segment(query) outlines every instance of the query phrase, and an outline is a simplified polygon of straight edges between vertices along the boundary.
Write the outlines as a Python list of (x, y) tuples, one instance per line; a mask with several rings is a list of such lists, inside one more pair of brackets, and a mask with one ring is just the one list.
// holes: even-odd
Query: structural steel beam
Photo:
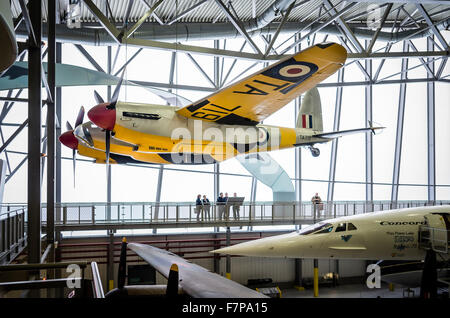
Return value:
[[(280, 32), (288, 18), (290, 13), (293, 8), (295, 4), (295, 0), (288, 8), (286, 12), (284, 14), (283, 18), (276, 31), (270, 42), (269, 44), (268, 42), (268, 46), (266, 49), (264, 56), (267, 56), (270, 52)], [(264, 37), (263, 37), (264, 39), (266, 38)]]
[[(61, 187), (62, 183), (61, 172), (62, 168), (61, 163), (61, 143), (56, 141), (55, 152), (55, 200), (56, 204), (61, 203)], [(61, 86), (56, 88), (54, 103), (55, 101), (55, 116), (59, 123), (55, 128), (56, 129), (55, 134), (59, 137), (62, 132), (61, 128), (62, 112), (62, 90)], [(55, 59), (56, 63), (62, 63), (62, 43), (56, 43), (55, 54)], [(56, 216), (58, 222), (61, 214), (57, 212)]]
[(40, 149), (41, 141), (41, 110), (42, 106), (41, 87), (42, 80), (41, 53), (41, 30), (42, 18), (41, 20), (42, 5), (42, 1), (30, 1), (29, 6), (30, 19), (34, 34), (36, 43), (35, 45), (32, 38), (29, 39), (28, 82), (28, 163), (28, 190), (27, 198), (28, 214), (27, 233), (28, 263), (40, 263), (41, 255), (41, 167), (40, 165), (41, 159), (41, 153)]
[(221, 0), (214, 0), (216, 3), (221, 9), (223, 11), (230, 21), (241, 35), (246, 39), (249, 44), (257, 54), (263, 55), (262, 53), (253, 41), (245, 29), (242, 24), (231, 12), (223, 3)]
[[(56, 88), (55, 90), (56, 62), (56, 39), (55, 35), (56, 15), (56, 0), (48, 0), (48, 59), (47, 63), (48, 67), (47, 74), (48, 78), (49, 94), (54, 98), (52, 100), (47, 102), (47, 125), (46, 129), (47, 133), (47, 199), (46, 232), (47, 244), (50, 248), (48, 256), (48, 262), (54, 263), (54, 250), (53, 246), (55, 239), (55, 162), (56, 140), (56, 121), (55, 98)], [(55, 278), (53, 270), (49, 272), (50, 279)]]
[[(157, 12), (153, 11), (152, 14), (156, 21), (161, 25), (165, 24), (164, 23), (159, 17), (156, 13)], [(139, 0), (149, 9), (151, 9), (150, 3), (149, 5), (146, 0)]]
[(98, 18), (99, 22), (113, 39), (115, 41), (119, 44), (120, 44), (119, 38), (120, 34), (120, 32), (109, 20), (94, 3), (90, 0), (83, 0), (85, 3), (87, 7), (91, 12), (92, 14)]
[[(392, 182), (391, 201), (395, 203), (398, 199), (398, 194), (400, 171), (402, 146), (403, 128), (405, 108), (406, 92), (407, 83), (400, 83), (397, 123), (396, 138), (394, 158), (393, 177)], [(402, 67), (401, 80), (407, 80), (408, 59), (403, 59), (401, 69)], [(409, 45), (406, 40), (403, 44), (403, 51), (407, 51), (409, 49)]]
[(381, 19), (379, 23), (379, 25), (372, 38), (369, 45), (366, 50), (366, 51), (370, 53), (376, 41), (381, 30), (382, 29), (387, 17), (389, 14), (393, 4), (391, 3), (389, 3), (387, 8), (385, 10)]
[[(427, 156), (428, 188), (428, 200), (433, 204), (436, 200), (436, 161), (435, 138), (435, 82), (428, 82), (427, 85), (427, 152)], [(428, 66), (431, 72), (427, 74), (427, 78), (435, 78), (434, 73), (435, 67), (434, 62), (432, 59), (431, 62)], [(433, 50), (434, 46), (434, 42), (429, 38), (427, 40), (427, 50)]]
[[(329, 179), (327, 197), (327, 201), (333, 201), (334, 197), (334, 191), (335, 177), (337, 156), (338, 144), (338, 139), (334, 139), (332, 142), (331, 155), (330, 162)], [(335, 111), (334, 118), (333, 131), (339, 131), (341, 111), (342, 99), (343, 87), (337, 87), (336, 92)], [(344, 69), (340, 68), (338, 72), (338, 82), (344, 82)]]
[(201, 1), (177, 15), (172, 19), (168, 22), (164, 23), (167, 25), (170, 25), (182, 18), (196, 9), (204, 4), (210, 0), (203, 0)]
[[(0, 153), (2, 153), (7, 147), (15, 138), (28, 124), (29, 120), (27, 118), (16, 130), (8, 139), (7, 141), (3, 143), (3, 144), (0, 148)], [(40, 142), (39, 143), (40, 145)]]
[[(330, 14), (331, 16), (329, 20), (324, 23), (319, 25), (311, 30), (305, 34), (292, 44), (286, 48), (280, 53), (284, 54), (285, 53), (311, 35), (316, 33), (324, 28), (341, 17), (344, 14), (356, 5), (356, 3), (351, 3), (346, 6), (346, 7), (332, 15)], [(331, 11), (331, 7), (328, 11), (328, 12)]]
[(75, 46), (82, 54), (91, 64), (95, 68), (100, 72), (106, 73), (105, 72), (104, 70), (96, 61), (87, 51), (83, 46), (79, 44), (75, 44)]
[(205, 79), (209, 82), (212, 86), (217, 88), (216, 84), (214, 82), (207, 74), (194, 58), (192, 56), (190, 53), (185, 53)]
[[(371, 203), (373, 200), (373, 133), (369, 132), (365, 134), (365, 168), (366, 190), (366, 202)], [(368, 127), (372, 124), (373, 120), (373, 104), (372, 85), (366, 85), (365, 88), (365, 117), (366, 127)], [(372, 75), (372, 60), (365, 60), (365, 68), (370, 77)], [(366, 40), (366, 46), (368, 43)]]
[(426, 22), (430, 27), (433, 33), (437, 38), (441, 44), (443, 48), (444, 49), (448, 49), (448, 44), (446, 40), (445, 40), (440, 32), (434, 24), (427, 12), (421, 3), (418, 3), (416, 4), (417, 8), (424, 18)]
[[(364, 48), (363, 47), (358, 40), (351, 29), (348, 26), (341, 17), (337, 17), (336, 21), (342, 29), (343, 31), (343, 35), (346, 36), (356, 49), (358, 53), (364, 52)], [(333, 9), (334, 12), (335, 10), (335, 13), (339, 13), (338, 12), (329, 0), (323, 0), (325, 6), (328, 10)]]
[[(152, 15), (153, 13), (159, 6), (163, 1), (164, 0), (158, 0), (139, 20), (133, 25), (131, 29), (124, 34), (123, 37), (128, 38), (144, 23), (146, 19)], [(125, 19), (124, 23), (126, 21)]]

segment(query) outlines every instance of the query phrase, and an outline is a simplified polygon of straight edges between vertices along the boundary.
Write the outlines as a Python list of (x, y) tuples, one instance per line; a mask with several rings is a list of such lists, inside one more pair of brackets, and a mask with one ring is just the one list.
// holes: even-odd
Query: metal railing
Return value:
[[(33, 264), (22, 264), (6, 265), (0, 266), (0, 273), (12, 271), (27, 271), (31, 280), (11, 282), (0, 282), (0, 296), (3, 296), (10, 291), (17, 290), (44, 290), (57, 289), (61, 292), (55, 293), (55, 297), (64, 297), (65, 293), (64, 290), (67, 290), (67, 294), (70, 295), (69, 291), (77, 290), (77, 297), (81, 297), (104, 298), (104, 294), (99, 270), (96, 262), (91, 262), (90, 267), (92, 278), (92, 282), (86, 279), (85, 271), (88, 267), (89, 263), (85, 261), (79, 262), (70, 261), (72, 262)], [(66, 277), (47, 279), (40, 279), (41, 271), (47, 271), (47, 274), (41, 274), (47, 277), (49, 273), (48, 271), (63, 270), (67, 273), (67, 269), (74, 266), (80, 270), (74, 277), (70, 276)], [(30, 296), (33, 297), (38, 297), (42, 294), (38, 293)], [(92, 291), (87, 289), (92, 288)]]
[[(121, 225), (124, 229), (125, 225), (140, 224), (164, 225), (168, 227), (174, 227), (178, 224), (188, 224), (193, 225), (198, 224), (215, 226), (219, 223), (234, 224), (240, 224), (245, 223), (249, 225), (258, 224), (287, 224), (313, 223), (321, 220), (376, 211), (432, 205), (442, 205), (450, 204), (450, 201), (438, 201), (434, 202), (424, 201), (375, 201), (371, 202), (361, 201), (343, 201), (325, 202), (316, 205), (305, 201), (302, 202), (244, 202), (239, 208), (238, 215), (235, 215), (234, 207), (230, 205), (225, 206), (225, 213), (221, 213), (221, 207), (212, 202), (209, 210), (205, 207), (197, 207), (193, 202), (167, 202), (163, 203), (145, 202), (85, 203), (65, 203), (57, 204), (55, 210), (55, 226), (94, 225), (98, 227), (102, 225), (112, 224)], [(0, 220), (8, 219), (20, 229), (14, 233), (15, 242), (25, 231), (26, 221), (26, 205), (19, 204), (1, 206)], [(41, 209), (41, 220), (45, 226), (47, 213), (45, 203)]]
[(0, 265), (9, 263), (12, 260), (26, 247), (26, 208), (22, 207), (8, 207), (0, 212)]
[(436, 252), (445, 254), (449, 253), (449, 245), (450, 231), (448, 230), (431, 227), (423, 225), (419, 225), (419, 247), (425, 249), (431, 249)]
[[(369, 203), (365, 201), (337, 201), (333, 202), (324, 202), (319, 205), (315, 205), (310, 202), (257, 202), (253, 203), (245, 202), (239, 208), (237, 216), (232, 205), (225, 206), (225, 213), (221, 213), (221, 206), (212, 202), (208, 212), (208, 208), (202, 206), (198, 207), (190, 202), (178, 202), (158, 203), (144, 202), (90, 203), (64, 203), (56, 206), (55, 225), (88, 225), (119, 224), (123, 225), (132, 224), (150, 224), (170, 226), (180, 224), (201, 224), (234, 223), (239, 224), (244, 222), (248, 224), (286, 224), (313, 223), (321, 220), (376, 211), (380, 211), (398, 208), (406, 208), (430, 205), (429, 201), (400, 201), (396, 202), (384, 201), (374, 201)], [(42, 223), (46, 223), (46, 207), (42, 206)], [(450, 204), (450, 201), (438, 201), (431, 205)]]

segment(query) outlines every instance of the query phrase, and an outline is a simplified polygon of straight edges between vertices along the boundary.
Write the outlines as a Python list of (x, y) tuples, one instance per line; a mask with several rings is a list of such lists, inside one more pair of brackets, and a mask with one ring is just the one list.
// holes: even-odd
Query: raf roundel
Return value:
[[(312, 63), (303, 61), (296, 61), (293, 57), (262, 72), (261, 74), (269, 77), (286, 81), (293, 83), (298, 84), (298, 85), (318, 71), (318, 66)], [(288, 91), (296, 86), (289, 87)], [(285, 93), (284, 90), (280, 90), (280, 92)]]
[(280, 69), (279, 72), (280, 75), (286, 77), (294, 77), (303, 76), (309, 73), (311, 70), (308, 66), (304, 65), (301, 65), (295, 64), (293, 65), (288, 65)]

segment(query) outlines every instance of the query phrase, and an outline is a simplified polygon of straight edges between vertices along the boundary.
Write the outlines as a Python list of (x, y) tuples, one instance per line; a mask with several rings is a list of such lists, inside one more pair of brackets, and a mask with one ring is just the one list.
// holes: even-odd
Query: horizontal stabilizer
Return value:
[(375, 133), (375, 131), (380, 129), (384, 129), (386, 127), (371, 127), (367, 128), (363, 128), (347, 130), (339, 131), (336, 132), (320, 133), (312, 136), (315, 137), (331, 139), (337, 138), (348, 135), (358, 133), (371, 131), (371, 132)]

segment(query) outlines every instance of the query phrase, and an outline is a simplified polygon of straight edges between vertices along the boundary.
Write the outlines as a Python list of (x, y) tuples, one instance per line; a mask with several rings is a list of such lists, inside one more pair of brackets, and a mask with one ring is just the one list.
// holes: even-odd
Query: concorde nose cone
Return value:
[(116, 117), (116, 110), (114, 109), (109, 109), (106, 107), (110, 104), (108, 103), (102, 103), (92, 108), (87, 114), (89, 119), (96, 125), (101, 128), (112, 131), (115, 125)]
[(76, 137), (74, 135), (72, 129), (71, 131), (67, 131), (60, 135), (59, 138), (60, 142), (66, 146), (74, 150), (78, 148), (78, 141)]
[(223, 248), (216, 250), (211, 251), (211, 253), (217, 253), (229, 255), (251, 256), (262, 257), (284, 257), (291, 256), (292, 245), (296, 243), (298, 236), (296, 232), (292, 233), (264, 238), (246, 242)]

